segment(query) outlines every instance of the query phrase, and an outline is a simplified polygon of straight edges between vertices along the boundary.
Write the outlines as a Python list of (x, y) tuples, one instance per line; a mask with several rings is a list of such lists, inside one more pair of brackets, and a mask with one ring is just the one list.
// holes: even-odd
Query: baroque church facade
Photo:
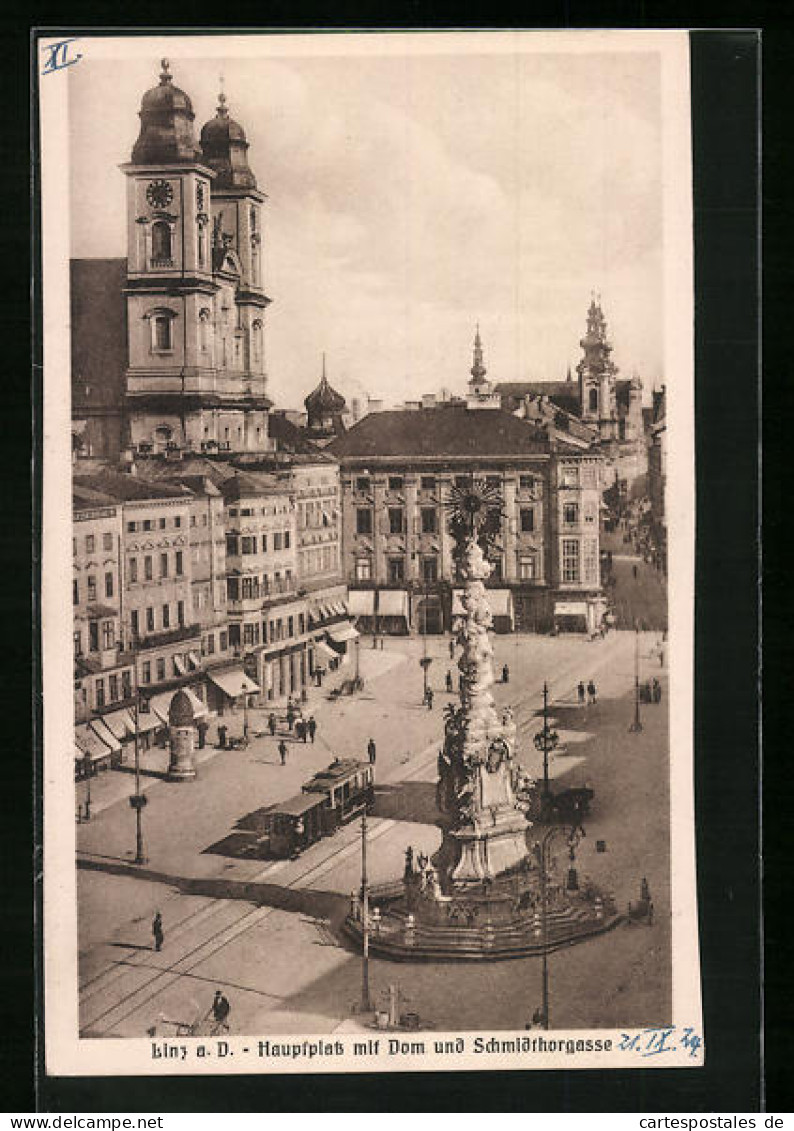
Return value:
[[(248, 143), (243, 128), (231, 118), (222, 92), (215, 117), (204, 124), (196, 141), (191, 99), (173, 83), (167, 60), (163, 60), (159, 84), (142, 95), (139, 135), (128, 163), (120, 166), (127, 179), (127, 262), (91, 260), (73, 263), (73, 408), (75, 444), (84, 453), (107, 459), (174, 452), (236, 453), (269, 451), (265, 316), (270, 301), (263, 287), (265, 197), (248, 162)], [(105, 296), (107, 302), (121, 302), (123, 310), (112, 316), (109, 326), (122, 324), (124, 364), (120, 374), (107, 366), (118, 359), (119, 348), (102, 350), (94, 333), (87, 345), (80, 337), (102, 321), (95, 292), (93, 309), (80, 309), (92, 287), (90, 276), (103, 269), (110, 278), (122, 281), (122, 292)]]

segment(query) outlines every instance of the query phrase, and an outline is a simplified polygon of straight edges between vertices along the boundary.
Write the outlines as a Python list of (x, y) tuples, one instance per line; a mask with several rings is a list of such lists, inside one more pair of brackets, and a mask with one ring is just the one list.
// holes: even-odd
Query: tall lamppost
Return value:
[(640, 694), (639, 671), (639, 625), (635, 619), (635, 638), (634, 661), (634, 677), (635, 689), (634, 718), (632, 723), (629, 728), (629, 733), (641, 732), (643, 728), (640, 717)]
[[(535, 853), (539, 863), (541, 904), (540, 920), (535, 916), (534, 934), (541, 937), (542, 951), (542, 986), (541, 1023), (544, 1030), (548, 1030), (550, 1026), (548, 950), (548, 878), (550, 846), (555, 838), (567, 832), (567, 844), (571, 862), (575, 861), (575, 851), (584, 832), (583, 826), (573, 826), (568, 829), (562, 825), (553, 825), (547, 831), (540, 842), (535, 844)], [(574, 867), (569, 870), (567, 888), (575, 891), (579, 886)]]
[(369, 987), (369, 898), (367, 868), (367, 815), (365, 810), (362, 816), (361, 835), (361, 896), (362, 918), (362, 972), (361, 1013), (368, 1013), (372, 1011)]
[(86, 786), (85, 821), (91, 821), (91, 779), (93, 766), (90, 754), (87, 752), (84, 756), (83, 763), (84, 771), (86, 778)]
[(142, 811), (147, 803), (147, 797), (141, 792), (140, 783), (140, 747), (139, 724), (139, 713), (149, 713), (149, 702), (140, 695), (140, 691), (136, 687), (135, 698), (135, 741), (134, 745), (135, 763), (135, 792), (130, 798), (130, 805), (136, 812), (136, 854), (134, 860), (134, 864), (141, 865), (147, 862), (144, 852), (144, 847), (142, 825)]
[(423, 595), (422, 612), (422, 632), (423, 654), (419, 661), (423, 671), (423, 702), (427, 703), (427, 698), (429, 686), (429, 680), (428, 678), (429, 668), (432, 663), (432, 658), (427, 655), (427, 607), (429, 587), (426, 582), (422, 590)]
[(548, 713), (548, 685), (544, 681), (543, 692), (543, 729), (535, 735), (533, 740), (536, 747), (543, 755), (543, 785), (542, 796), (545, 801), (550, 796), (549, 774), (549, 753), (557, 747), (559, 740), (559, 736), (556, 731), (550, 731)]

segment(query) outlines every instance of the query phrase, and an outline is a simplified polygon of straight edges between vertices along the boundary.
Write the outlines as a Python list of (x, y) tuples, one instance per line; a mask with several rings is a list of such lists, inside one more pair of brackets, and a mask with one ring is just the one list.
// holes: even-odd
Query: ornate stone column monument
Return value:
[(439, 762), (438, 802), (449, 823), (438, 859), (442, 889), (447, 890), (471, 883), (481, 883), (522, 868), (528, 854), (526, 816), (517, 806), (514, 792), (516, 727), (510, 709), (498, 713), (490, 689), (493, 684), (492, 618), (484, 582), (492, 570), (482, 550), (501, 513), (501, 499), (497, 491), (474, 479), (468, 488), (453, 488), (449, 504), (456, 541), (455, 562), (464, 587), (461, 602), (465, 615), (458, 620), (457, 641), (463, 650), (457, 665), (460, 671), (460, 707), (447, 707), (444, 746)]

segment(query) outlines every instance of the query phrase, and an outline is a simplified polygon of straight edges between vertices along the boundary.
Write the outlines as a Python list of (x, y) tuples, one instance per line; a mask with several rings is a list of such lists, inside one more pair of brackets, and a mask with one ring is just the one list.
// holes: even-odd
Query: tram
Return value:
[(275, 805), (262, 816), (262, 833), (258, 840), (259, 845), (268, 855), (280, 858), (295, 858), (311, 845), (323, 837), (334, 834), (340, 827), (365, 811), (369, 811), (374, 803), (374, 782), (373, 767), (368, 763), (350, 759), (336, 761), (304, 783), (301, 793)]

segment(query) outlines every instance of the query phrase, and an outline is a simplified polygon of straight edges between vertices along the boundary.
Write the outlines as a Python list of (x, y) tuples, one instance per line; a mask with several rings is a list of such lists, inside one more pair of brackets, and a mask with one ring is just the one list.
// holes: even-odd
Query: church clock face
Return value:
[(173, 198), (173, 190), (170, 184), (162, 178), (149, 183), (146, 190), (146, 198), (150, 206), (158, 208), (163, 208), (170, 204)]

